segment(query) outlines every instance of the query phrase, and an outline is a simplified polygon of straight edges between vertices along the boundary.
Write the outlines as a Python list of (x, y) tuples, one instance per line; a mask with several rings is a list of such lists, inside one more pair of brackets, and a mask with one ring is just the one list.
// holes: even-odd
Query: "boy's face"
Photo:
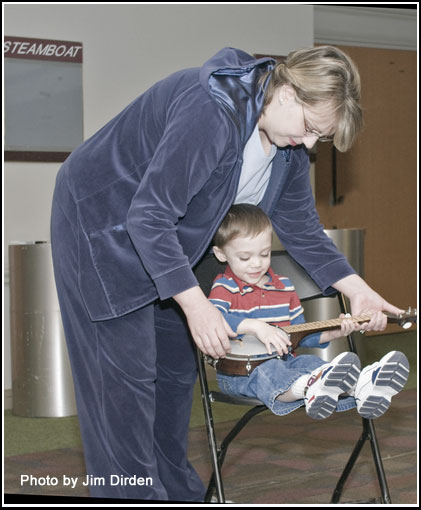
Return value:
[(267, 229), (255, 237), (238, 237), (227, 243), (222, 249), (215, 246), (214, 249), (215, 256), (222, 262), (227, 262), (235, 275), (244, 282), (251, 285), (258, 285), (266, 274), (270, 266), (271, 257), (272, 229)]

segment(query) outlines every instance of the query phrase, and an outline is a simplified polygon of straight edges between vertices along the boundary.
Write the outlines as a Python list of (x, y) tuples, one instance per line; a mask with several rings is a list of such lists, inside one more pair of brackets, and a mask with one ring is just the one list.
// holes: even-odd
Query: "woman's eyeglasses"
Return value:
[(332, 142), (333, 140), (333, 136), (323, 136), (317, 131), (308, 127), (307, 122), (305, 117), (304, 106), (301, 102), (302, 107), (304, 123), (305, 132), (305, 136), (316, 136), (320, 142)]

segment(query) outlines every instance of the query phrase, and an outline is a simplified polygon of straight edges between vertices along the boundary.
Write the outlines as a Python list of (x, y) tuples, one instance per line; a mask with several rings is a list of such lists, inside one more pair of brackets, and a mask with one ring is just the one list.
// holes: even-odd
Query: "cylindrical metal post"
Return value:
[[(324, 232), (332, 239), (339, 251), (345, 254), (350, 264), (361, 277), (364, 277), (364, 229), (331, 229)], [(330, 298), (321, 298), (316, 300), (303, 303), (306, 321), (311, 321), (326, 320), (338, 317), (341, 312), (338, 300)], [(327, 348), (323, 349), (314, 349), (304, 348), (300, 349), (300, 353), (305, 354), (314, 354), (327, 361), (331, 360), (342, 352), (349, 350), (348, 339), (344, 337), (331, 342)]]
[(51, 244), (47, 242), (31, 242), (9, 245), (10, 280), (10, 303), (12, 370), (13, 413), (24, 417), (63, 417), (77, 414), (74, 393), (73, 382), (61, 318), (54, 278), (51, 253)]

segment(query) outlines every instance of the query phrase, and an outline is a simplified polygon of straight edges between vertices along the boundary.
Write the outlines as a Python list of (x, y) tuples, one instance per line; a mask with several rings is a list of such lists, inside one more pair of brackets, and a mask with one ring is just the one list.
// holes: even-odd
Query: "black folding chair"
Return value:
[[(262, 402), (256, 399), (244, 397), (234, 397), (218, 391), (209, 391), (205, 366), (205, 356), (197, 349), (199, 375), (211, 460), (213, 471), (204, 502), (209, 502), (215, 491), (218, 502), (225, 503), (225, 498), (221, 470), (229, 446), (232, 441), (253, 417), (268, 409)], [(391, 503), (389, 491), (379, 449), (374, 427), (373, 421), (362, 417), (362, 432), (335, 488), (330, 503), (338, 503), (344, 486), (366, 441), (370, 442), (373, 457), (381, 493), (381, 497), (373, 498), (364, 503)], [(294, 285), (299, 297), (303, 301), (324, 297), (320, 289), (302, 268), (291, 257), (286, 251), (277, 251), (272, 253), (272, 259), (271, 266), (275, 273), (287, 275)], [(219, 402), (237, 405), (252, 406), (218, 445), (216, 437), (212, 413), (212, 402)], [(213, 281), (217, 274), (223, 272), (224, 266), (212, 255), (207, 255), (194, 270), (203, 291), (208, 295)], [(342, 312), (348, 313), (347, 304), (342, 294), (338, 293), (332, 298), (337, 298)], [(350, 352), (357, 353), (352, 334), (348, 338)]]

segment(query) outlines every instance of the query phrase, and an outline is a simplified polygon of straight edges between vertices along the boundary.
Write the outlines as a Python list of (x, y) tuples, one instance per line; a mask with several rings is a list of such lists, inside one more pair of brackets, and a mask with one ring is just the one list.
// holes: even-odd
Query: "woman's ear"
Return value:
[(288, 101), (295, 100), (295, 92), (293, 88), (289, 85), (285, 84), (283, 84), (280, 89), (279, 93), (279, 97), (281, 104)]
[(216, 258), (221, 262), (226, 262), (227, 260), (225, 255), (222, 249), (216, 246), (213, 246), (213, 251)]

